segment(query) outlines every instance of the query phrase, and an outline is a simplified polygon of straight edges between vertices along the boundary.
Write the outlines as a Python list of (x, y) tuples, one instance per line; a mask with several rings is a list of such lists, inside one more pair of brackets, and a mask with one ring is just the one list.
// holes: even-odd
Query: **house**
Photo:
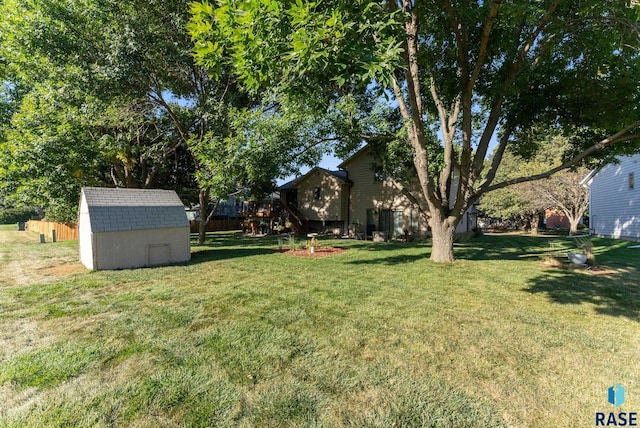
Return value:
[(134, 268), (186, 261), (190, 260), (190, 238), (189, 225), (183, 204), (175, 192), (171, 190), (131, 189), (86, 187), (82, 189), (79, 211), (79, 241), (81, 262), (88, 268), (94, 270)]
[(280, 194), (280, 201), (285, 209), (289, 212), (289, 218), (296, 226), (297, 230), (310, 231), (322, 231), (328, 229), (336, 229), (337, 234), (342, 234), (349, 223), (349, 205), (350, 189), (353, 184), (345, 170), (331, 171), (319, 167), (315, 167), (303, 176), (294, 179), (278, 187)]
[(640, 183), (636, 183), (636, 178), (640, 176), (640, 153), (638, 155), (619, 157), (616, 163), (611, 163), (590, 172), (581, 183), (589, 188), (589, 225), (590, 233), (597, 236), (636, 240), (640, 240)]
[(558, 209), (550, 208), (546, 208), (544, 214), (544, 226), (549, 229), (570, 229), (570, 223), (568, 218), (564, 212)]
[[(317, 232), (329, 230), (343, 234), (362, 236), (377, 236), (385, 239), (404, 236), (408, 233), (417, 236), (424, 236), (428, 234), (428, 226), (425, 218), (421, 216), (417, 206), (403, 194), (401, 183), (381, 176), (380, 172), (375, 168), (375, 162), (369, 146), (365, 147), (340, 164), (338, 172), (315, 167), (306, 174), (280, 186), (281, 200), (292, 215), (302, 225), (306, 225), (308, 230)], [(464, 216), (457, 228), (457, 232), (467, 232), (477, 225), (475, 209), (470, 209)]]

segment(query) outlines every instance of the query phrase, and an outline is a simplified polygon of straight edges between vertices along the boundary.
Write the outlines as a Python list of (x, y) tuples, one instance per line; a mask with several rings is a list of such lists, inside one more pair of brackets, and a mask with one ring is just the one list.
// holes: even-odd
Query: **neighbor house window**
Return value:
[(629, 183), (629, 189), (634, 189), (634, 172), (630, 172), (628, 177)]
[(319, 200), (321, 197), (321, 189), (319, 186), (314, 188), (314, 198), (315, 200)]

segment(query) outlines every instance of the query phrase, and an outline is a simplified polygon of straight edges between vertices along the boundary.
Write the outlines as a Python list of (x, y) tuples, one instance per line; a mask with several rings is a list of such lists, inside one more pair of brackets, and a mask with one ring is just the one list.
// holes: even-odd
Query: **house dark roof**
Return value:
[(341, 170), (333, 171), (318, 167), (315, 167), (307, 173), (281, 185), (275, 190), (281, 191), (285, 190), (289, 190), (293, 188), (311, 174), (316, 171), (321, 171), (329, 175), (333, 176), (346, 183), (352, 183), (348, 176), (347, 171)]
[(82, 189), (82, 194), (88, 210), (92, 233), (131, 230), (168, 228), (188, 226), (188, 221), (182, 201), (173, 190), (145, 189), (131, 189), (86, 187)]

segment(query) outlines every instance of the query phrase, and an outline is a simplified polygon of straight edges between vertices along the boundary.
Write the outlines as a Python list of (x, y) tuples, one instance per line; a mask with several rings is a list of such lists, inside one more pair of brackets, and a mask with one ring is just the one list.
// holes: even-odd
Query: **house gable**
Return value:
[[(424, 196), (417, 187), (417, 183), (406, 183), (378, 176), (375, 168), (376, 162), (370, 146), (366, 146), (343, 162), (340, 167), (346, 169), (350, 178), (354, 184), (351, 190), (350, 217), (350, 222), (365, 225), (367, 236), (371, 229), (380, 230), (392, 236), (400, 235), (405, 231), (411, 231), (415, 234), (424, 235), (428, 234), (428, 226), (417, 205), (411, 202), (402, 192), (408, 188), (423, 208), (427, 206)], [(456, 229), (458, 233), (468, 232), (476, 226), (475, 208), (471, 207), (463, 216)], [(450, 199), (451, 204), (455, 203), (455, 189), (459, 174), (455, 171)]]
[(286, 201), (290, 200), (286, 194), (295, 192), (296, 207), (307, 220), (321, 222), (342, 222), (346, 219), (348, 200), (348, 189), (352, 184), (345, 171), (330, 171), (317, 166), (306, 174), (280, 186), (281, 198)]

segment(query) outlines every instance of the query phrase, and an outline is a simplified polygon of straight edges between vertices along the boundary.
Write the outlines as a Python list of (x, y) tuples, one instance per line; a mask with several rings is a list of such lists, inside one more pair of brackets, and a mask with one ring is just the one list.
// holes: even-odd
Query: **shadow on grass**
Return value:
[(209, 249), (193, 252), (190, 261), (186, 263), (187, 265), (192, 264), (197, 264), (212, 261), (216, 261), (240, 258), (255, 256), (260, 255), (272, 254), (273, 250), (265, 248), (219, 248), (215, 249)]
[(624, 317), (640, 322), (640, 284), (636, 271), (604, 275), (591, 274), (583, 271), (575, 271), (567, 269), (550, 269), (545, 271), (540, 275), (530, 280), (528, 286), (522, 290), (534, 294), (542, 293), (548, 296), (550, 301), (560, 304), (591, 304), (595, 306), (597, 312), (601, 314), (618, 317)]
[(454, 245), (454, 253), (457, 259), (474, 260), (520, 260), (538, 257), (553, 251), (565, 251), (573, 246), (573, 242), (562, 238), (550, 238), (539, 236), (515, 235), (485, 235), (478, 238), (474, 238), (464, 242), (459, 242)]
[(248, 247), (255, 247), (267, 245), (272, 242), (277, 242), (277, 236), (255, 236), (247, 235), (239, 231), (226, 231), (222, 232), (211, 232), (207, 233), (205, 241), (203, 244), (198, 244), (198, 234), (191, 234), (191, 246), (195, 248), (208, 247), (233, 247), (237, 246)]
[(391, 265), (395, 265), (415, 262), (429, 258), (429, 253), (422, 253), (424, 254), (404, 255), (399, 255), (387, 256), (376, 258), (371, 258), (349, 261), (348, 264), (361, 265), (378, 264)]

